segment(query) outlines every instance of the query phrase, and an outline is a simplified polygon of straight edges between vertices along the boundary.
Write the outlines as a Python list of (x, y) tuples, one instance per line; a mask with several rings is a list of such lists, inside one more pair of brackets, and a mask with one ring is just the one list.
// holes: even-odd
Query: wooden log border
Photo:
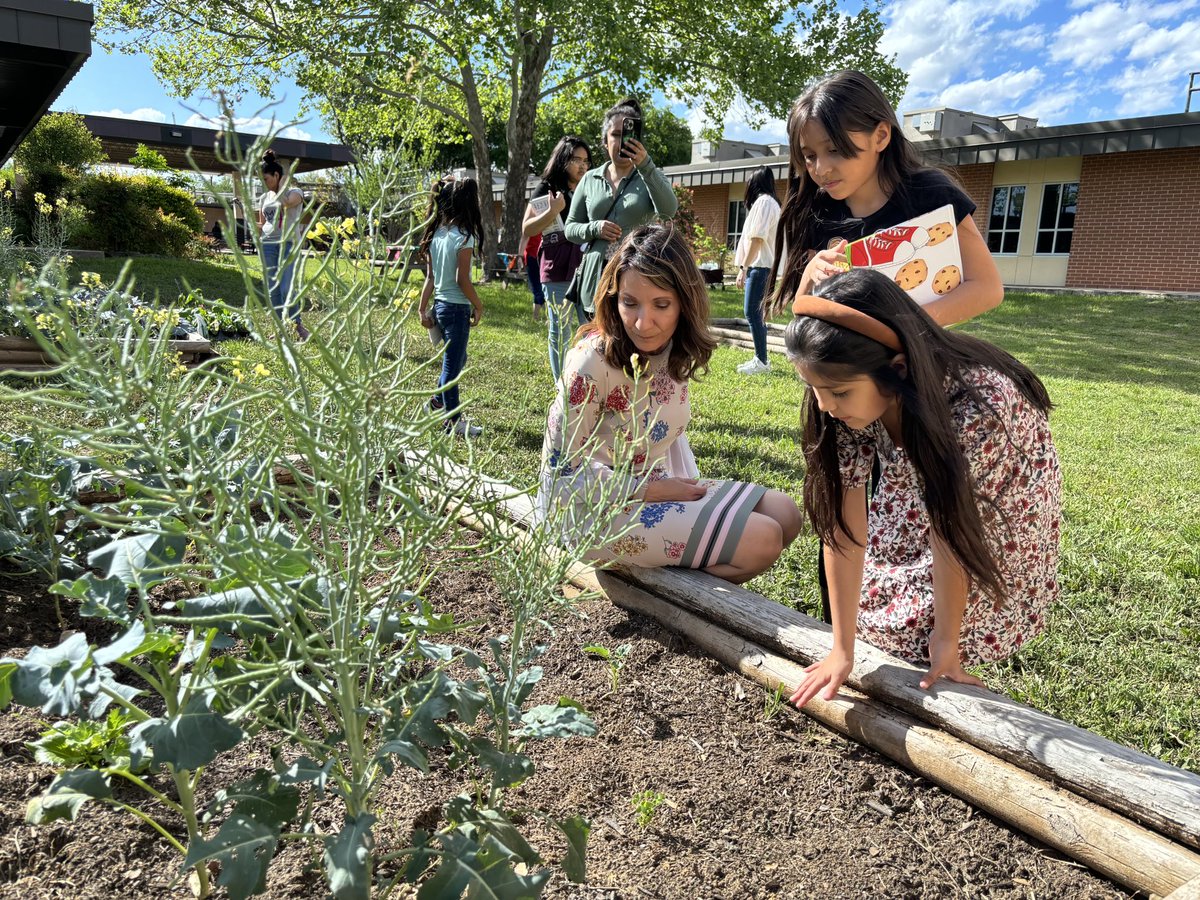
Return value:
[[(1200, 777), (985, 689), (956, 684), (925, 691), (919, 685), (921, 670), (859, 641), (849, 686), (938, 728), (982, 750), (1123, 815), (1194, 849), (1200, 849)], [(630, 567), (618, 571), (625, 580), (721, 627), (804, 664), (823, 658), (833, 645), (829, 626), (763, 596), (696, 571), (675, 568), (649, 569)], [(501, 481), (473, 476), (466, 468), (448, 469), (461, 484), (476, 483), (478, 495), (498, 503), (512, 520), (528, 528), (534, 507), (528, 495)]]
[[(35, 340), (9, 336), (0, 336), (0, 374), (7, 372), (42, 372), (54, 370), (57, 366), (43, 351)], [(181, 362), (191, 369), (210, 358), (220, 356), (212, 347), (211, 342), (197, 333), (192, 333), (187, 338), (168, 340), (169, 348), (180, 354)]]
[[(1200, 854), (1045, 779), (856, 691), (844, 690), (832, 701), (812, 700), (802, 711), (834, 730), (872, 748), (1002, 820), (1128, 888), (1175, 900), (1196, 900), (1187, 891), (1200, 884)], [(771, 651), (627, 580), (627, 570), (600, 570), (578, 563), (570, 572), (571, 583), (631, 611), (646, 615), (684, 636), (720, 662), (762, 684), (768, 691), (797, 684), (804, 666)], [(527, 541), (526, 531), (514, 521), (500, 523), (465, 506), (459, 518), (466, 525), (480, 531), (500, 529), (515, 542)], [(710, 576), (700, 576), (731, 589), (735, 587)], [(502, 506), (515, 502), (512, 492), (506, 494)]]

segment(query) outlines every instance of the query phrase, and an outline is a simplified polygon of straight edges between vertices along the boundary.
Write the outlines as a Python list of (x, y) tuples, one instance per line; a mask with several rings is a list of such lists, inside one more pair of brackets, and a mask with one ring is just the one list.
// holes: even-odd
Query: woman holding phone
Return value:
[(583, 246), (583, 257), (576, 274), (579, 290), (579, 302), (589, 318), (594, 314), (596, 289), (605, 263), (625, 234), (655, 218), (670, 219), (676, 212), (678, 203), (671, 183), (654, 164), (641, 140), (642, 110), (639, 102), (633, 97), (620, 101), (605, 113), (603, 128), (603, 143), (610, 160), (602, 166), (591, 170), (583, 177), (574, 193), (565, 228), (567, 240)]

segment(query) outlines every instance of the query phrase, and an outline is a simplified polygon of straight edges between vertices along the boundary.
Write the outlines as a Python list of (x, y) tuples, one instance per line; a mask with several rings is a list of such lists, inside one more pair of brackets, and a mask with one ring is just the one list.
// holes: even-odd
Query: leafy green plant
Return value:
[(651, 824), (658, 810), (663, 804), (668, 802), (666, 796), (660, 792), (648, 790), (637, 792), (631, 797), (630, 803), (635, 812), (635, 818), (639, 827), (646, 828)]
[[(532, 664), (544, 649), (535, 636), (559, 603), (567, 570), (608, 524), (600, 518), (569, 553), (557, 548), (558, 528), (537, 531), (517, 550), (497, 527), (479, 544), (462, 542), (457, 523), (469, 501), (473, 515), (500, 518), (477, 476), (456, 468), (443, 416), (425, 403), (438, 359), (412, 353), (404, 280), (380, 278), (370, 269), (326, 267), (320, 339), (298, 348), (283, 328), (260, 347), (263, 362), (243, 377), (214, 364), (175, 374), (164, 335), (130, 331), (119, 342), (90, 341), (67, 316), (52, 351), (60, 362), (58, 381), (21, 392), (26, 421), (53, 407), (63, 414), (53, 438), (101, 460), (126, 489), (119, 502), (78, 512), (113, 536), (87, 556), (88, 572), (53, 588), (117, 630), (111, 642), (97, 645), (78, 632), (53, 648), (35, 647), (22, 659), (0, 659), (0, 707), (14, 701), (55, 715), (97, 719), (115, 707), (128, 717), (129, 766), (75, 767), (62, 772), (28, 811), (31, 823), (78, 817), (89, 799), (119, 805), (112, 784), (118, 778), (146, 792), (152, 803), (123, 806), (155, 828), (180, 854), (203, 896), (213, 892), (208, 863), (219, 863), (217, 883), (238, 899), (264, 890), (271, 860), (281, 841), (319, 841), (329, 890), (338, 899), (386, 895), (399, 881), (424, 881), (422, 896), (536, 896), (551, 877), (507, 811), (507, 790), (534, 775), (528, 743), (594, 732), (589, 716), (569, 700), (529, 705), (542, 671)], [(448, 642), (457, 623), (431, 606), (425, 591), (438, 570), (429, 560), (460, 549), (492, 564), (515, 613), (512, 634), (481, 655)], [(373, 835), (380, 786), (400, 770), (427, 771), (437, 757), (471, 772), (476, 790), (448, 800), (437, 832), (414, 831), (410, 845), (376, 857)], [(205, 784), (209, 764), (255, 733), (275, 742), (276, 763), (235, 785)], [(341, 828), (318, 837), (303, 798), (333, 796), (344, 807)], [(574, 816), (556, 824), (569, 839), (568, 875), (581, 878), (588, 823)], [(265, 313), (266, 301), (248, 261), (235, 255), (253, 306)], [(165, 603), (155, 590), (167, 580), (183, 586), (180, 599)], [(178, 837), (161, 822), (165, 813), (185, 823)], [(386, 861), (397, 874), (385, 883), (376, 867)], [(206, 808), (197, 801), (203, 791), (215, 798)]]
[(614, 693), (618, 690), (620, 673), (632, 649), (631, 645), (625, 644), (612, 650), (602, 645), (590, 645), (583, 648), (584, 652), (606, 661), (608, 665), (611, 689)]
[(103, 720), (61, 721), (52, 724), (36, 741), (26, 744), (39, 763), (69, 769), (81, 767), (98, 769), (110, 766), (120, 769), (128, 769), (130, 765), (130, 742), (126, 731), (133, 720), (119, 709), (113, 708)]

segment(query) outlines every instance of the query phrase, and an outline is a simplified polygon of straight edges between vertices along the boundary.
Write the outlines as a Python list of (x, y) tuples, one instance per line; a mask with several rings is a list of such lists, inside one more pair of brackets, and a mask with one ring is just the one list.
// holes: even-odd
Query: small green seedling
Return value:
[(631, 645), (624, 644), (614, 650), (610, 650), (602, 645), (590, 645), (583, 648), (584, 652), (600, 658), (608, 663), (611, 687), (613, 694), (617, 691), (619, 683), (620, 673), (632, 649)]
[(765, 693), (763, 714), (763, 720), (768, 722), (776, 716), (784, 706), (785, 689), (783, 685), (779, 683), (774, 691), (769, 691)]
[(667, 802), (665, 795), (660, 792), (645, 790), (632, 795), (630, 802), (636, 814), (636, 821), (639, 827), (644, 828), (648, 827), (652, 821), (659, 807)]

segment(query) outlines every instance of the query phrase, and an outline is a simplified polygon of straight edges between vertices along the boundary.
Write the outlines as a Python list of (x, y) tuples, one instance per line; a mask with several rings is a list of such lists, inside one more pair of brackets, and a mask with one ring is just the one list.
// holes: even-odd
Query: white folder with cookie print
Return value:
[(874, 268), (889, 276), (919, 303), (927, 303), (950, 292), (960, 284), (963, 278), (962, 263), (953, 205), (948, 204), (938, 209), (924, 214), (850, 244), (846, 248), (846, 259), (851, 268)]

